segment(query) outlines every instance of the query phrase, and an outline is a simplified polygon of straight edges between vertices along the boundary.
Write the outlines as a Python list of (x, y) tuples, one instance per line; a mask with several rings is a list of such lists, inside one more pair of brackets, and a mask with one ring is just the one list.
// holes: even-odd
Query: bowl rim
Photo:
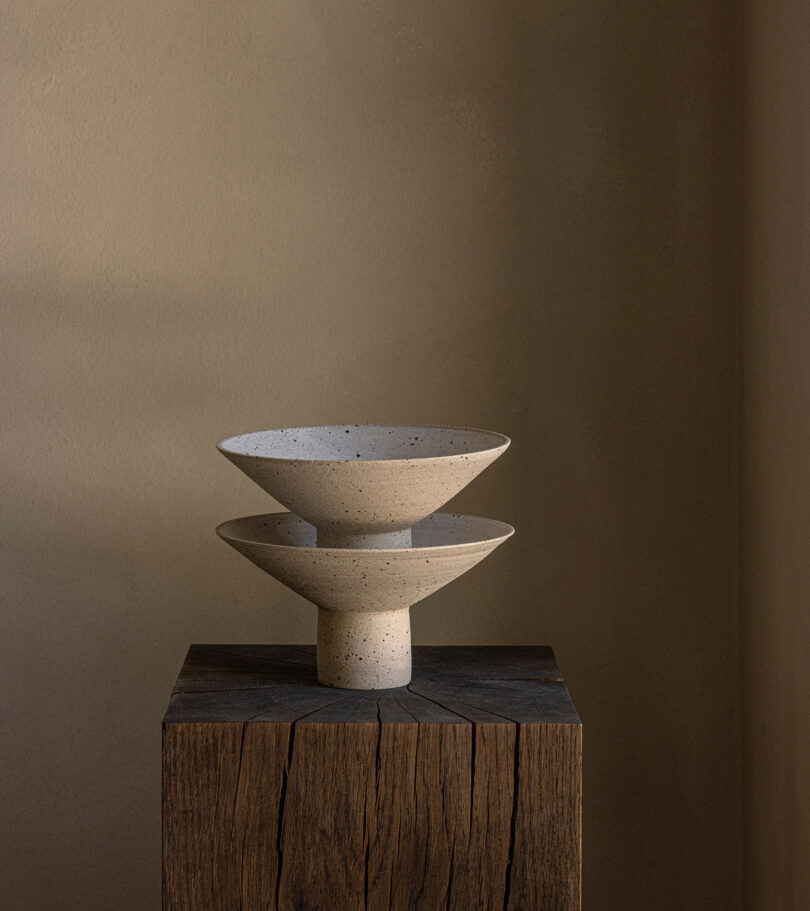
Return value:
[(263, 547), (285, 549), (293, 549), (331, 553), (367, 554), (394, 554), (407, 553), (412, 555), (473, 548), (492, 544), (497, 545), (504, 542), (515, 534), (515, 528), (510, 524), (497, 519), (474, 515), (436, 511), (420, 521), (426, 521), (433, 516), (472, 519), (477, 519), (496, 524), (503, 529), (503, 533), (475, 541), (436, 545), (414, 546), (407, 548), (362, 548), (306, 547), (300, 545), (258, 541), (254, 539), (232, 535), (226, 536), (222, 531), (228, 524), (255, 519), (292, 517), (307, 524), (305, 519), (290, 511), (273, 512), (233, 518), (225, 521), (216, 526), (215, 533), (227, 543), (233, 541)]
[[(447, 461), (463, 457), (479, 456), (498, 451), (504, 452), (512, 442), (505, 434), (480, 428), (449, 425), (421, 424), (362, 423), (349, 423), (347, 424), (323, 424), (292, 427), (269, 428), (233, 434), (218, 441), (215, 447), (225, 456), (233, 456), (263, 462), (290, 463), (295, 462), (329, 465), (366, 464), (377, 463), (389, 465), (399, 463)], [(334, 459), (292, 458), (276, 456), (268, 456), (242, 452), (229, 447), (226, 445), (237, 438), (265, 433), (298, 430), (308, 430), (347, 427), (376, 427), (444, 430), (479, 434), (499, 440), (499, 444), (465, 453), (452, 453), (434, 456), (386, 459)]]

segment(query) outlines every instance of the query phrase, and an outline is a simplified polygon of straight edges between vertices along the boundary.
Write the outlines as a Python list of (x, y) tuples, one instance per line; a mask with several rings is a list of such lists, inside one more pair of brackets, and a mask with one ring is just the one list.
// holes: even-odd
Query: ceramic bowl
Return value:
[(256, 565), (318, 606), (318, 674), (321, 684), (360, 689), (376, 689), (406, 685), (411, 678), (409, 607), (469, 570), (515, 532), (507, 523), (484, 518), (436, 513), (417, 523), (412, 530), (413, 546), (406, 548), (352, 550), (317, 546), (315, 527), (290, 512), (239, 518), (218, 526), (217, 534)]
[(241, 434), (218, 442), (218, 450), (277, 501), (316, 527), (319, 546), (370, 549), (407, 547), (411, 544), (410, 528), (441, 507), (506, 450), (510, 438), (497, 433), (473, 429), (411, 425), (352, 424), (267, 430)]

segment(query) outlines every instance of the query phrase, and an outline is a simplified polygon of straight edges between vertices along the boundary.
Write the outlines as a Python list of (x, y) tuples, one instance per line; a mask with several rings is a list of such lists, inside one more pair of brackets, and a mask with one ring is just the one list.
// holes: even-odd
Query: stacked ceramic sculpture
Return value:
[(505, 451), (510, 441), (503, 435), (479, 430), (423, 426), (339, 425), (261, 431), (239, 435), (219, 442), (217, 449), (290, 512), (252, 516), (229, 521), (216, 528), (221, 538), (268, 573), (318, 606), (317, 660), (319, 682), (330, 686), (358, 689), (381, 689), (407, 685), (411, 676), (410, 606), (472, 568), (515, 531), (511, 526), (495, 520), (435, 512)]

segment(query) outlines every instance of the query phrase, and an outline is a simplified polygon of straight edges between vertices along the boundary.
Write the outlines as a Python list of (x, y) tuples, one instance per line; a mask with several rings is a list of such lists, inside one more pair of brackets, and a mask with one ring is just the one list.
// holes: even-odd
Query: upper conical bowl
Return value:
[(245, 433), (220, 441), (216, 447), (233, 463), (284, 506), (316, 527), (320, 536), (388, 534), (410, 528), (442, 506), (506, 450), (511, 440), (502, 434), (476, 429), (418, 425), (353, 424), (278, 429)]
[(315, 529), (293, 513), (279, 513), (245, 517), (225, 522), (217, 528), (218, 535), (260, 568), (320, 607), (340, 611), (378, 612), (407, 608), (447, 584), (473, 567), (515, 532), (511, 525), (491, 519), (442, 513), (433, 514), (413, 527), (413, 547), (401, 549), (350, 550), (316, 547)]

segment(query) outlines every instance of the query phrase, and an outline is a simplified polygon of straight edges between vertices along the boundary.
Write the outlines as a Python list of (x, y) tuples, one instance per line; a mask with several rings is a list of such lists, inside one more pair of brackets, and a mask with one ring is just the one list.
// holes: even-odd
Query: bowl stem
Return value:
[(343, 611), (329, 610), (318, 607), (317, 657), (318, 679), (321, 684), (341, 688), (371, 690), (393, 688), (407, 685), (411, 678), (411, 641), (409, 609), (374, 611)]
[(404, 549), (412, 547), (412, 537), (410, 528), (387, 533), (365, 534), (335, 530), (317, 529), (317, 547), (324, 548), (371, 549)]

